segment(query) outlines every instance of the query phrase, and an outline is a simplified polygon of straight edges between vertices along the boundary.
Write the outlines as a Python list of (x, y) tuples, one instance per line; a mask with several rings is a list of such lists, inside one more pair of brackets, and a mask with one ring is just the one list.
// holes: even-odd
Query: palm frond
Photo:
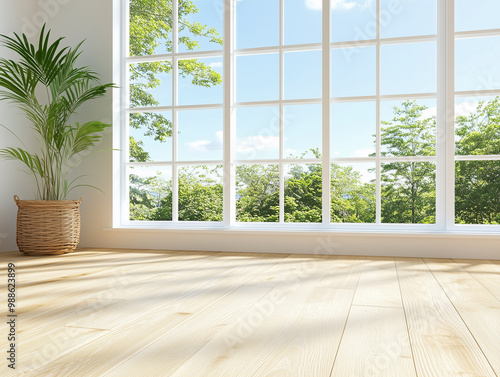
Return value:
[[(27, 148), (5, 148), (0, 150), (0, 157), (22, 162), (36, 181), (39, 199), (52, 200), (64, 199), (75, 186), (75, 180), (67, 180), (75, 165), (69, 160), (76, 155), (96, 145), (103, 136), (98, 134), (111, 125), (94, 121), (71, 126), (71, 117), (78, 108), (87, 101), (103, 96), (114, 84), (100, 84), (98, 75), (88, 67), (76, 67), (76, 61), (81, 53), (80, 49), (82, 42), (73, 48), (60, 46), (64, 38), (59, 38), (51, 42), (51, 31), (46, 31), (45, 24), (41, 31), (36, 45), (30, 43), (25, 34), (19, 35), (15, 33), (13, 37), (0, 35), (2, 45), (18, 54), (19, 61), (0, 59), (0, 100), (7, 100), (15, 104), (25, 113), (35, 132), (39, 135), (40, 147), (38, 153), (30, 153)], [(38, 86), (45, 87), (45, 98), (39, 94)]]

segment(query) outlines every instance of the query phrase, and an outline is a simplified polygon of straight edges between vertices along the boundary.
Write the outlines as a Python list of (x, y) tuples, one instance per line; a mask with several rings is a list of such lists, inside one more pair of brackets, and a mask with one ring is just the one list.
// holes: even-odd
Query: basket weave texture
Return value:
[(80, 233), (80, 206), (82, 199), (78, 200), (45, 201), (35, 200), (22, 200), (16, 195), (14, 199), (18, 207), (17, 222), (16, 241), (20, 252), (29, 255), (52, 255), (70, 253), (74, 251), (79, 243)]

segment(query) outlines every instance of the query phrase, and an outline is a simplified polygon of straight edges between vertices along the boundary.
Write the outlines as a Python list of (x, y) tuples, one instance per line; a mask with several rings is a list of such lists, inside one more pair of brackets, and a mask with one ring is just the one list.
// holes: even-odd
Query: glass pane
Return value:
[(500, 35), (493, 37), (487, 37), (464, 39), (457, 39), (455, 43), (455, 57), (456, 61), (455, 76), (455, 91), (462, 91), (489, 90), (500, 88)]
[[(179, 52), (194, 51), (221, 50), (223, 43), (223, 19), (224, 5), (223, 0), (214, 0), (208, 1), (198, 0), (196, 1), (180, 1), (178, 10), (179, 26)], [(166, 2), (171, 4), (171, 1)]]
[(129, 162), (145, 162), (152, 161), (156, 162), (172, 160), (172, 119), (171, 112), (162, 112), (152, 113), (131, 113), (129, 116)]
[(178, 159), (181, 161), (195, 161), (218, 160), (223, 160), (223, 113), (222, 109), (178, 111)]
[(455, 27), (456, 31), (467, 31), (500, 28), (500, 2), (497, 0), (482, 0), (478, 1), (464, 0), (455, 0)]
[(129, 219), (133, 221), (172, 221), (172, 169), (169, 167), (129, 167), (129, 202), (130, 214)]
[(238, 160), (269, 159), (279, 159), (279, 109), (275, 106), (267, 106), (261, 107), (238, 108), (236, 111), (236, 134), (237, 138), (236, 157)]
[(266, 54), (262, 55), (243, 56), (237, 57), (236, 64), (236, 98), (237, 102), (276, 100), (279, 98), (279, 54)]
[(375, 153), (376, 143), (376, 102), (332, 103), (331, 108), (331, 157), (335, 158), (342, 157), (368, 157)]
[(456, 161), (455, 166), (455, 222), (458, 224), (500, 224), (500, 161)]
[(172, 64), (168, 61), (161, 62), (141, 63), (129, 64), (129, 70), (130, 90), (129, 105), (131, 108), (140, 107), (172, 106)]
[(252, 0), (250, 1), (235, 1), (236, 7), (236, 49), (273, 46), (279, 45), (279, 0)]
[[(358, 0), (332, 0), (331, 8), (331, 42), (356, 41), (374, 39), (376, 38), (377, 25), (376, 20), (376, 1)], [(321, 9), (322, 0), (307, 0), (306, 2)]]
[(129, 52), (130, 56), (139, 56), (159, 54), (163, 54), (172, 52), (172, 14), (171, 1), (149, 1), (129, 0), (129, 15), (130, 19), (129, 24)]
[(381, 0), (381, 38), (403, 37), (436, 34), (437, 32), (437, 0)]
[(312, 105), (297, 105), (284, 107), (284, 158), (320, 158), (321, 153), (322, 135), (322, 107), (319, 103)]
[(180, 167), (178, 171), (178, 195), (179, 199), (178, 212), (178, 217), (179, 221), (223, 221), (223, 170), (221, 166), (188, 166), (186, 167)]
[(436, 42), (424, 42), (422, 43), (401, 44), (381, 46), (381, 95), (398, 94), (421, 93), (432, 93), (436, 92), (437, 84)]
[(236, 167), (236, 220), (240, 222), (279, 222), (279, 165), (242, 165)]
[(178, 85), (179, 95), (179, 105), (215, 104), (222, 103), (223, 99), (223, 90), (222, 79), (223, 69), (222, 58), (212, 58), (208, 59), (201, 59), (179, 60), (179, 81)]
[(373, 45), (369, 47), (343, 48), (339, 49), (333, 49), (331, 53), (331, 97), (337, 97), (362, 96), (376, 95), (376, 49)]
[(284, 216), (285, 222), (314, 223), (322, 223), (322, 169), (320, 164), (295, 164), (285, 166), (284, 209)]
[(376, 220), (376, 202), (375, 198), (376, 188), (375, 181), (376, 177), (375, 172), (375, 164), (367, 163), (360, 163), (356, 164), (331, 164), (331, 209), (330, 218), (332, 223), (374, 223)]
[(381, 206), (382, 223), (388, 223), (435, 224), (436, 206), (436, 185), (435, 181), (436, 169), (435, 164), (431, 162), (393, 162), (391, 163), (383, 163), (381, 169), (382, 190), (381, 191)]
[(456, 102), (455, 111), (456, 155), (495, 155), (500, 154), (500, 97), (491, 97), (457, 98)]
[(285, 72), (284, 93), (285, 99), (302, 99), (321, 98), (322, 92), (322, 56), (321, 51), (306, 51), (302, 52), (295, 52), (285, 53), (284, 58)]
[(284, 0), (284, 21), (285, 31), (284, 38), (285, 44), (295, 44), (316, 43), (320, 43), (322, 39), (322, 24), (321, 1), (310, 1)]
[(421, 100), (391, 101), (385, 101), (381, 102), (381, 150), (382, 156), (432, 156), (436, 154), (436, 100)]

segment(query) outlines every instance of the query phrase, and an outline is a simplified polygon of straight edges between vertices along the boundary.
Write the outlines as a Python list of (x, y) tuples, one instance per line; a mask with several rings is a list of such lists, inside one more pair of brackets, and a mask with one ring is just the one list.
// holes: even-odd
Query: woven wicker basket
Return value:
[(20, 252), (29, 255), (52, 255), (70, 253), (74, 251), (79, 243), (80, 231), (80, 204), (82, 199), (78, 200), (45, 201), (33, 200), (22, 200), (16, 195), (14, 199), (18, 207), (16, 241)]

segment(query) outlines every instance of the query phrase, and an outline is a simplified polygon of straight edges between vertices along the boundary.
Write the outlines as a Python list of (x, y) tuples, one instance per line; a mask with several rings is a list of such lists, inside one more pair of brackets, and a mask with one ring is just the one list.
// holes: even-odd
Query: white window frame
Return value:
[[(376, 39), (335, 43), (330, 43), (331, 11), (322, 12), (322, 43), (284, 45), (284, 0), (280, 0), (280, 46), (235, 50), (236, 0), (224, 0), (224, 50), (178, 53), (178, 43), (173, 43), (173, 52), (169, 54), (140, 57), (128, 57), (128, 1), (114, 0), (113, 64), (114, 81), (120, 83), (120, 88), (114, 90), (114, 124), (113, 143), (115, 150), (113, 160), (113, 228), (119, 228), (236, 230), (324, 232), (326, 231), (376, 233), (468, 233), (481, 234), (496, 233), (500, 231), (500, 225), (465, 225), (455, 224), (455, 201), (454, 188), (455, 161), (472, 160), (500, 160), (500, 155), (486, 156), (455, 156), (455, 145), (454, 113), (456, 97), (500, 95), (500, 89), (454, 92), (454, 45), (456, 39), (484, 36), (500, 36), (500, 29), (459, 32), (454, 31), (454, 0), (437, 0), (437, 34), (433, 35), (390, 38), (381, 38), (381, 23), (377, 23)], [(280, 116), (279, 130), (280, 136), (279, 159), (272, 160), (238, 161), (235, 157), (235, 109), (243, 107), (266, 106), (278, 106), (282, 115), (284, 105), (311, 104), (322, 104), (322, 159), (285, 159), (283, 141), (284, 119)], [(390, 161), (433, 161), (436, 165), (436, 224), (397, 224), (381, 223), (381, 163)], [(436, 156), (398, 157), (381, 157), (380, 102), (385, 100), (425, 99), (437, 99), (437, 113)], [(437, 43), (437, 92), (399, 95), (380, 95), (380, 48), (384, 45), (433, 41)], [(376, 163), (376, 223), (330, 223), (330, 163), (367, 163)], [(235, 169), (239, 164), (278, 164), (280, 168), (280, 223), (242, 223), (235, 220)], [(198, 222), (178, 221), (177, 168), (183, 165), (224, 165), (223, 222)], [(331, 158), (330, 147), (330, 107), (332, 103), (360, 101), (376, 101), (376, 157), (354, 158)], [(133, 222), (128, 219), (128, 166), (171, 166), (173, 191), (172, 221), (149, 221)], [(222, 161), (177, 161), (177, 110), (212, 109), (223, 109), (224, 133), (224, 152)], [(284, 165), (294, 163), (321, 163), (323, 171), (322, 223), (284, 223)], [(376, 51), (376, 92), (375, 96), (342, 97), (330, 98), (330, 59), (332, 49), (375, 45)], [(128, 128), (127, 119), (129, 112), (172, 111), (172, 161), (167, 163), (158, 162), (132, 163), (128, 162)], [(223, 104), (183, 106), (177, 105), (177, 59), (223, 57)], [(235, 102), (235, 72), (236, 56), (279, 52), (280, 76), (279, 100), (274, 101), (246, 102)], [(128, 89), (128, 64), (134, 62), (155, 61), (173, 60), (172, 82), (173, 100), (172, 106), (127, 109)], [(309, 100), (284, 100), (284, 53), (290, 51), (305, 51), (322, 49), (322, 98)], [(177, 25), (177, 0), (173, 0), (173, 23)], [(381, 13), (381, 0), (376, 0), (377, 20)], [(323, 9), (331, 9), (331, 0), (323, 0)], [(177, 41), (177, 27), (173, 27), (173, 40)]]

